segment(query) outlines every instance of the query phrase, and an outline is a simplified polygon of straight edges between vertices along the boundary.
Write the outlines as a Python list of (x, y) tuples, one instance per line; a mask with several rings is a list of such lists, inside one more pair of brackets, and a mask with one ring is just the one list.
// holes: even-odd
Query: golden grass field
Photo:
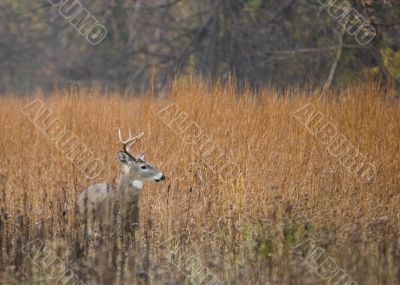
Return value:
[[(353, 86), (328, 93), (296, 88), (280, 91), (265, 89), (254, 95), (250, 90), (236, 91), (233, 82), (209, 85), (192, 77), (173, 81), (166, 98), (157, 98), (149, 93), (138, 97), (115, 93), (105, 95), (97, 90), (54, 91), (49, 97), (37, 92), (30, 97), (4, 96), (0, 98), (0, 215), (0, 284), (107, 284), (396, 284), (400, 284), (400, 243), (398, 233), (400, 217), (400, 105), (393, 90), (382, 90), (377, 83), (358, 83)], [(146, 132), (135, 150), (146, 154), (146, 159), (169, 178), (163, 183), (145, 185), (140, 200), (140, 224), (135, 240), (118, 234), (113, 239), (95, 238), (86, 234), (77, 217), (75, 206), (78, 194), (95, 182), (115, 183), (120, 171), (116, 155), (120, 148), (117, 133), (119, 127), (125, 134), (130, 127), (133, 133)], [(311, 102), (376, 168), (376, 173), (369, 182), (363, 182), (343, 167), (339, 160), (295, 118), (294, 112)], [(45, 135), (20, 109), (38, 98), (106, 167), (97, 178), (88, 179), (79, 167), (58, 148), (56, 142)], [(229, 181), (223, 181), (213, 165), (203, 157), (201, 148), (189, 143), (164, 121), (159, 112), (172, 103), (191, 122), (196, 123), (211, 140), (239, 169), (239, 174)], [(310, 237), (349, 277), (345, 282), (323, 272), (315, 273), (292, 248)], [(216, 278), (216, 283), (203, 280), (190, 267), (197, 266)], [(59, 260), (53, 265), (33, 241), (37, 241)], [(168, 259), (168, 253), (177, 246), (177, 257)], [(68, 282), (66, 278), (73, 275), (75, 279)]]

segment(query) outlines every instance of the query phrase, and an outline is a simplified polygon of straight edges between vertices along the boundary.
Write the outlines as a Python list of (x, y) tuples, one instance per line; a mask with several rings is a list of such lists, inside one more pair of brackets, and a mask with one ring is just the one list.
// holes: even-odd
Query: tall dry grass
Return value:
[[(125, 94), (104, 94), (97, 90), (61, 90), (45, 97), (38, 92), (29, 98), (9, 95), (0, 98), (0, 162), (0, 266), (5, 284), (36, 283), (31, 262), (20, 248), (37, 238), (52, 245), (70, 268), (87, 284), (176, 283), (189, 282), (188, 276), (164, 258), (158, 245), (171, 238), (183, 239), (194, 246), (189, 250), (225, 283), (285, 284), (324, 284), (324, 280), (314, 276), (290, 252), (290, 244), (311, 235), (328, 249), (354, 279), (363, 284), (395, 284), (400, 278), (397, 230), (400, 216), (400, 105), (393, 91), (381, 91), (377, 83), (360, 84), (327, 94), (314, 90), (289, 89), (285, 91), (265, 89), (255, 96), (250, 90), (236, 91), (234, 83), (209, 85), (192, 77), (172, 82), (168, 96), (162, 100), (148, 94), (133, 98)], [(83, 236), (75, 210), (75, 203), (80, 192), (93, 183), (104, 182), (114, 185), (119, 173), (119, 164), (115, 157), (120, 148), (117, 129), (146, 132), (136, 151), (146, 153), (146, 159), (167, 175), (166, 183), (146, 185), (141, 196), (141, 225), (134, 246), (125, 249), (116, 244), (111, 251), (101, 252)], [(375, 176), (369, 183), (362, 183), (350, 173), (292, 115), (306, 103), (312, 103), (378, 168)], [(22, 113), (21, 108), (39, 97), (54, 113), (107, 167), (98, 179), (89, 179)], [(188, 120), (197, 123), (216, 145), (239, 166), (240, 175), (230, 183), (223, 182), (202, 157), (201, 152), (179, 136), (158, 116), (158, 112), (172, 103), (188, 115)], [(367, 253), (377, 251), (381, 253), (373, 260)], [(361, 257), (356, 264), (352, 260), (355, 251)], [(376, 239), (382, 240), (382, 244), (376, 245)], [(158, 272), (155, 277), (148, 272)]]

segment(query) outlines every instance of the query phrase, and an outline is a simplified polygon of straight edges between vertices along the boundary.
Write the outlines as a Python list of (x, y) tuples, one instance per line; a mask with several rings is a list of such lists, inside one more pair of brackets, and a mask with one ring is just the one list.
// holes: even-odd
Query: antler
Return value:
[(121, 131), (119, 128), (118, 133), (119, 139), (123, 146), (123, 149), (124, 153), (125, 153), (133, 159), (136, 160), (138, 159), (133, 156), (133, 155), (129, 153), (128, 148), (130, 148), (143, 136), (144, 132), (142, 132), (136, 136), (134, 137), (132, 137), (130, 129), (129, 130), (129, 137), (127, 140), (123, 140), (122, 138)]

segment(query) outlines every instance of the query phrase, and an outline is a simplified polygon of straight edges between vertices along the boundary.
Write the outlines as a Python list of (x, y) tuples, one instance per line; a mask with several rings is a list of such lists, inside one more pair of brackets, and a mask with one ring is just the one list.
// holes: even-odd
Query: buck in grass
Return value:
[(137, 156), (132, 155), (128, 150), (143, 136), (143, 132), (133, 138), (129, 129), (129, 138), (123, 141), (120, 129), (118, 132), (120, 142), (122, 143), (122, 150), (118, 154), (118, 158), (122, 165), (121, 173), (116, 187), (104, 184), (96, 184), (91, 186), (80, 195), (78, 202), (79, 213), (83, 221), (96, 227), (116, 225), (119, 216), (125, 232), (131, 232), (137, 227), (139, 220), (139, 196), (144, 183), (150, 181), (159, 182), (165, 179), (165, 176), (151, 165), (145, 161), (143, 155)]

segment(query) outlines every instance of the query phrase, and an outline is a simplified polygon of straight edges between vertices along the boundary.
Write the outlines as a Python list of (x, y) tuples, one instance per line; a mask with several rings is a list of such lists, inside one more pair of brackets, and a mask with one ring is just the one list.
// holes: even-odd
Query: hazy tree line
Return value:
[(105, 86), (109, 88), (144, 90), (151, 84), (157, 88), (162, 88), (170, 78), (182, 73), (196, 73), (208, 78), (227, 78), (233, 74), (240, 84), (244, 82), (253, 86), (266, 85), (283, 86), (305, 82), (310, 78), (329, 85), (374, 76), (388, 80), (400, 77), (400, 0), (367, 0), (335, 1), (349, 4), (371, 23), (378, 33), (370, 45), (362, 46), (331, 16), (324, 5), (330, 0), (128, 0), (99, 0), (95, 1), (75, 0), (63, 0), (69, 2), (79, 1), (107, 30), (107, 36), (103, 42), (95, 46), (91, 45), (71, 25), (48, 0), (0, 0), (0, 90), (28, 90), (38, 87), (46, 89), (67, 86), (72, 83)]

